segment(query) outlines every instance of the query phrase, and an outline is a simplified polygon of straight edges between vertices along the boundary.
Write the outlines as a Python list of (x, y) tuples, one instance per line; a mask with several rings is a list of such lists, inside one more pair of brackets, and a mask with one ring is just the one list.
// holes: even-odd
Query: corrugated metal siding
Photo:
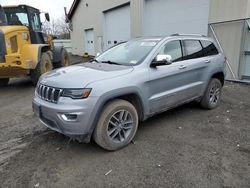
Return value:
[(211, 0), (210, 9), (210, 18), (209, 22), (211, 23), (225, 21), (240, 19), (250, 16), (250, 10), (249, 6), (250, 4), (250, 0)]
[[(240, 60), (242, 41), (244, 24), (244, 20), (241, 21), (224, 23), (217, 24), (213, 24), (212, 26), (219, 41), (227, 58), (232, 71), (232, 73), (228, 66), (227, 68), (227, 79), (240, 79), (239, 71), (240, 63), (239, 64)], [(209, 36), (212, 36), (211, 32)]]

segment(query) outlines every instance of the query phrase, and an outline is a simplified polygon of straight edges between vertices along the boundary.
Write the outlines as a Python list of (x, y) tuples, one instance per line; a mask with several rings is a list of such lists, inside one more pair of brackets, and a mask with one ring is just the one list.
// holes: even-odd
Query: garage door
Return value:
[(93, 55), (93, 56), (95, 55), (95, 51), (94, 48), (95, 50), (94, 41), (94, 30), (92, 29), (87, 29), (89, 30), (85, 30), (85, 50), (89, 55)]
[(210, 4), (210, 0), (145, 0), (144, 16), (143, 29), (143, 36), (155, 36), (168, 35), (176, 33), (185, 33), (200, 34), (207, 35), (208, 29), (209, 8)]
[(130, 38), (130, 6), (128, 5), (121, 7), (107, 11), (104, 14), (104, 48), (107, 49), (120, 42), (129, 40)]

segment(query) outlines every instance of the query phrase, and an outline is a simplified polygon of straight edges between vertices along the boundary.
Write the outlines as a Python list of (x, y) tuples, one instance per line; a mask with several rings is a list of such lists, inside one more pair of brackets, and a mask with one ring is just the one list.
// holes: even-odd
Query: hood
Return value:
[(58, 69), (56, 69), (42, 76), (39, 82), (42, 84), (53, 87), (60, 88), (85, 88), (89, 83), (93, 83), (93, 82), (112, 78), (124, 75), (132, 71), (133, 71), (133, 67), (127, 66), (113, 65), (101, 63), (83, 63), (81, 64), (75, 65)]
[(28, 32), (28, 28), (25, 26), (20, 26), (14, 25), (16, 26), (0, 26), (0, 30), (5, 34), (9, 34), (8, 33), (19, 31), (17, 32)]

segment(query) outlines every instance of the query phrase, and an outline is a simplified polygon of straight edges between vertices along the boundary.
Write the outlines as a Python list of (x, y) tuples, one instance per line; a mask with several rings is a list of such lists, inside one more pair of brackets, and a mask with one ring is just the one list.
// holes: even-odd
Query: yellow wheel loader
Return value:
[[(0, 6), (0, 86), (4, 86), (8, 84), (10, 78), (27, 76), (31, 77), (33, 84), (36, 84), (42, 74), (47, 72), (53, 69), (69, 65), (69, 57), (67, 51), (61, 46), (54, 46), (52, 36), (48, 36), (42, 32), (40, 17), (41, 12), (37, 9), (33, 7), (25, 5), (11, 6), (6, 6), (2, 7)], [(50, 21), (49, 14), (45, 13), (45, 17), (47, 21)]]

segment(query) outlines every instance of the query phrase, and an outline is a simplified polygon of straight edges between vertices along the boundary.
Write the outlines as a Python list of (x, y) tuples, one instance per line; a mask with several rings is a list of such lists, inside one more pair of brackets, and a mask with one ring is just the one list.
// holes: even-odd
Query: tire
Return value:
[(7, 86), (9, 82), (9, 78), (1, 78), (0, 81), (0, 87), (2, 87)]
[(209, 83), (209, 84), (201, 101), (201, 103), (200, 103), (203, 108), (211, 110), (212, 109), (214, 109), (218, 107), (220, 103), (222, 91), (222, 86), (221, 82), (217, 79), (216, 78), (212, 78)]
[(53, 69), (53, 65), (52, 64), (51, 59), (48, 53), (44, 52), (45, 53), (42, 53), (40, 62), (37, 65), (35, 69), (31, 71), (31, 78), (34, 85), (36, 85), (36, 84), (38, 81), (41, 75), (52, 70)]
[[(138, 114), (136, 108), (130, 103), (124, 100), (114, 100), (106, 105), (100, 116), (99, 120), (95, 129), (93, 137), (96, 143), (101, 147), (107, 150), (112, 151), (120, 149), (124, 147), (129, 144), (134, 137), (136, 133), (138, 126), (139, 119), (138, 118)], [(123, 124), (122, 122), (118, 123), (118, 119), (120, 120), (123, 119)]]
[(64, 49), (62, 49), (61, 56), (61, 60), (59, 62), (55, 63), (55, 67), (57, 68), (69, 66), (70, 64), (69, 56), (67, 51)]

